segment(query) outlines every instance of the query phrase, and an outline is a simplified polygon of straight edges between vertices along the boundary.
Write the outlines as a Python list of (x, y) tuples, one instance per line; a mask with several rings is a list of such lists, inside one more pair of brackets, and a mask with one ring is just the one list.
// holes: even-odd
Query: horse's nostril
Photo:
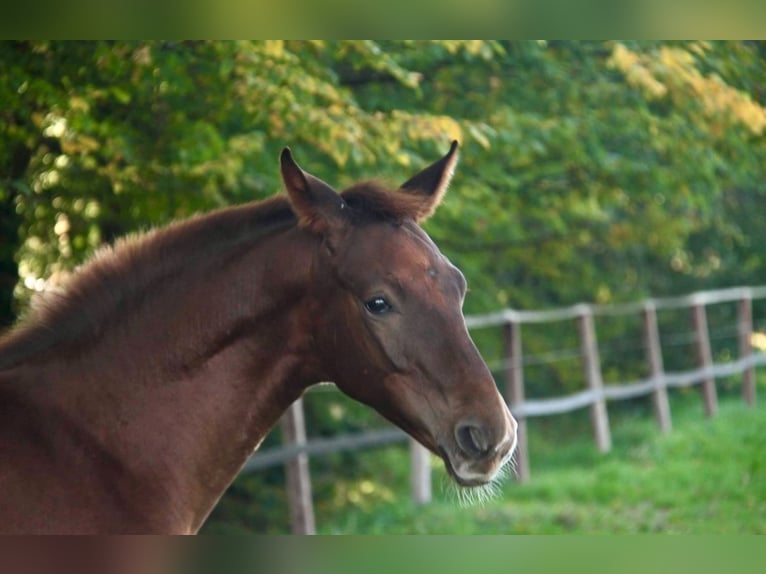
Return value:
[(455, 430), (455, 434), (458, 445), (467, 455), (473, 458), (479, 458), (484, 456), (489, 453), (490, 449), (489, 439), (486, 432), (478, 425), (467, 423), (469, 424), (458, 424)]

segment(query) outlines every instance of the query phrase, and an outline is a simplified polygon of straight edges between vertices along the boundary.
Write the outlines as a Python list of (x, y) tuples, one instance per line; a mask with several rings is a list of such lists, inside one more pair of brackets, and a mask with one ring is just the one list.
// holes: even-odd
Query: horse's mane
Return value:
[[(83, 339), (92, 340), (100, 336), (116, 309), (124, 311), (127, 305), (160, 281), (172, 276), (188, 263), (190, 257), (201, 260), (225, 247), (234, 249), (238, 245), (249, 245), (278, 231), (295, 225), (296, 220), (287, 198), (283, 194), (268, 199), (197, 215), (142, 234), (133, 234), (97, 251), (92, 258), (74, 273), (60, 291), (45, 294), (26, 318), (10, 331), (0, 337), (0, 369), (5, 369), (45, 352), (55, 345), (83, 345)], [(342, 194), (350, 209), (350, 214), (356, 221), (383, 220), (395, 222), (407, 217), (409, 203), (407, 194), (388, 192), (381, 184), (365, 182), (348, 188)]]

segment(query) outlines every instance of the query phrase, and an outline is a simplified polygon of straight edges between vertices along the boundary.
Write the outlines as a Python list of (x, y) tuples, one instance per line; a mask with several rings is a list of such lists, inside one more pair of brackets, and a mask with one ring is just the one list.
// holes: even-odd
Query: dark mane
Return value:
[[(192, 258), (202, 261), (223, 247), (235, 249), (238, 244), (248, 245), (281, 229), (294, 225), (296, 220), (287, 198), (281, 194), (266, 200), (227, 208), (195, 216), (143, 234), (135, 234), (119, 240), (114, 245), (102, 248), (90, 260), (74, 273), (61, 292), (48, 293), (24, 321), (0, 338), (0, 369), (9, 368), (58, 344), (80, 345), (99, 336), (116, 309), (125, 312), (125, 306), (162, 280), (175, 274)], [(380, 183), (364, 182), (347, 188), (342, 194), (356, 221), (402, 221), (411, 211), (410, 195), (387, 191)]]

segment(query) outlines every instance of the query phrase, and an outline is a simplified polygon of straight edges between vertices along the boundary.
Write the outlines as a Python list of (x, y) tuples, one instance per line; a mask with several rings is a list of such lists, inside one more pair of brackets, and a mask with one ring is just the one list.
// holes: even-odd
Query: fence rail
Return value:
[(605, 305), (580, 303), (567, 307), (544, 310), (522, 310), (508, 309), (491, 313), (466, 317), (466, 323), (469, 329), (497, 326), (509, 323), (541, 323), (575, 319), (589, 310), (595, 315), (604, 316), (626, 315), (640, 313), (648, 304), (658, 310), (665, 310), (689, 307), (696, 304), (707, 305), (738, 301), (744, 299), (757, 299), (766, 298), (766, 285), (758, 287), (739, 287), (717, 290), (695, 292), (684, 296), (661, 298), (651, 298), (638, 302)]
[(509, 408), (516, 418), (528, 418), (561, 414), (584, 408), (601, 399), (612, 400), (626, 400), (650, 394), (656, 386), (677, 387), (686, 387), (698, 384), (707, 378), (720, 378), (740, 374), (753, 367), (766, 365), (766, 353), (754, 353), (750, 357), (723, 364), (715, 364), (709, 367), (696, 369), (692, 371), (676, 373), (666, 373), (661, 376), (630, 383), (604, 385), (600, 390), (590, 389), (564, 396), (546, 399), (528, 400)]
[(341, 435), (330, 438), (313, 438), (309, 441), (300, 444), (296, 443), (259, 452), (252, 456), (243, 468), (243, 472), (250, 472), (284, 464), (301, 454), (305, 454), (309, 456), (319, 456), (331, 453), (357, 450), (385, 445), (397, 442), (404, 442), (409, 436), (398, 428), (389, 428), (361, 433)]
[[(589, 407), (596, 446), (602, 452), (610, 451), (611, 441), (607, 405), (609, 401), (622, 400), (651, 395), (658, 427), (666, 433), (672, 426), (667, 388), (701, 385), (706, 414), (713, 417), (717, 411), (716, 378), (743, 374), (743, 398), (749, 404), (755, 404), (756, 395), (754, 369), (766, 364), (766, 353), (753, 351), (751, 341), (753, 330), (752, 301), (766, 298), (766, 285), (699, 292), (679, 297), (648, 299), (640, 302), (614, 305), (579, 304), (563, 308), (538, 311), (507, 310), (465, 318), (469, 329), (476, 330), (498, 327), (503, 329), (505, 358), (491, 368), (504, 376), (505, 396), (511, 410), (519, 422), (517, 460), (518, 480), (529, 481), (530, 469), (527, 447), (527, 418), (555, 415)], [(305, 439), (300, 402), (287, 412), (281, 425), (295, 438), (281, 447), (257, 452), (242, 469), (247, 472), (284, 464), (288, 470), (289, 498), (293, 533), (310, 533), (314, 530), (310, 496), (307, 457), (407, 441), (407, 435), (398, 429), (392, 428), (330, 438)], [(601, 361), (594, 317), (621, 316), (640, 313), (643, 331), (641, 346), (645, 351), (649, 376), (643, 380), (605, 384), (602, 378)], [(567, 395), (549, 398), (525, 398), (524, 366), (580, 358), (587, 389)], [(689, 309), (693, 332), (690, 337), (684, 334), (682, 343), (693, 343), (696, 351), (697, 368), (679, 372), (666, 372), (663, 363), (663, 346), (657, 324), (657, 310)], [(567, 321), (577, 321), (580, 348), (562, 350), (526, 358), (523, 354), (522, 324)], [(726, 336), (737, 335), (739, 356), (734, 360), (715, 364), (710, 343), (718, 335), (709, 333), (706, 310), (709, 305), (738, 302), (736, 329), (726, 330)], [(422, 447), (410, 439), (412, 458), (412, 499), (420, 505), (431, 499), (429, 453)], [(675, 339), (664, 347), (679, 344)]]

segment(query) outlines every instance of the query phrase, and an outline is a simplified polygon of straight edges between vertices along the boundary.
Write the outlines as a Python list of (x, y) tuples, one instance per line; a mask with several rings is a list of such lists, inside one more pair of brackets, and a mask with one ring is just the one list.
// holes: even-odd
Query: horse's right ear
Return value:
[(400, 191), (409, 194), (413, 200), (411, 216), (418, 222), (423, 221), (432, 215), (434, 211), (441, 201), (446, 191), (455, 169), (458, 157), (458, 142), (454, 139), (446, 155), (417, 174), (400, 186)]
[(319, 179), (303, 171), (293, 159), (290, 149), (286, 147), (282, 152), (280, 159), (281, 167), (281, 176), (293, 210), (297, 217), (299, 226), (315, 233), (323, 235), (329, 240), (338, 232), (344, 221), (343, 211), (346, 207), (344, 200), (331, 186)]

